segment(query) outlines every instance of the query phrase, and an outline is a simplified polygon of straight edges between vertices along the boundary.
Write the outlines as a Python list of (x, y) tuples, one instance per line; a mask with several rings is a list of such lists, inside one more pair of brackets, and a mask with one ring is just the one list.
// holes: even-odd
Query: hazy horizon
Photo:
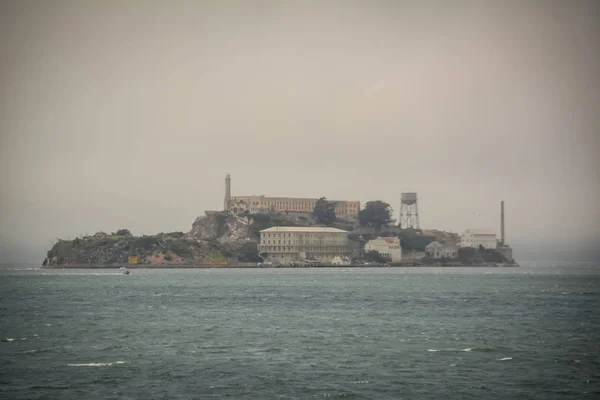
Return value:
[(225, 173), (232, 175), (232, 194), (326, 198), (344, 200), (382, 200), (390, 203), (397, 217), (401, 192), (418, 192), (421, 228), (460, 232), (467, 228), (499, 229), (500, 200), (506, 201), (507, 242), (514, 246), (549, 243), (595, 248), (600, 232), (599, 126), (600, 8), (594, 1), (496, 2), (457, 1), (442, 5), (425, 2), (329, 2), (316, 5), (267, 2), (149, 2), (0, 2), (0, 224), (1, 258), (13, 257), (18, 248), (39, 249), (39, 261), (52, 240), (126, 228), (137, 234), (189, 230), (195, 217), (223, 205)]

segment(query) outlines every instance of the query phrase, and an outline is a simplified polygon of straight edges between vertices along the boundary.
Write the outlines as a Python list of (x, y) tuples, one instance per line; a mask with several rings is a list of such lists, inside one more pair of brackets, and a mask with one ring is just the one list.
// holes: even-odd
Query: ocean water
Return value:
[(318, 399), (322, 398), (381, 399), (556, 399), (600, 398), (600, 268), (594, 265), (533, 266), (515, 269), (459, 268), (135, 270), (127, 277), (115, 270), (40, 270), (35, 267), (10, 265), (0, 268), (0, 399)]

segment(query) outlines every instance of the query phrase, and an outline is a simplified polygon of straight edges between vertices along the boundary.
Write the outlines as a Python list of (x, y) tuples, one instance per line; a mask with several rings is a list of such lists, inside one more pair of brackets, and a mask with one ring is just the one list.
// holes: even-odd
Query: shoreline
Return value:
[(124, 268), (131, 269), (300, 269), (323, 268), (431, 268), (433, 267), (442, 268), (516, 268), (521, 267), (516, 263), (514, 264), (499, 265), (489, 264), (463, 265), (420, 264), (390, 265), (386, 266), (372, 265), (322, 265), (304, 266), (300, 267), (296, 266), (266, 266), (237, 264), (233, 265), (211, 264), (189, 264), (167, 265), (131, 265), (127, 264), (95, 265), (82, 264), (53, 266), (41, 266), (41, 269), (116, 269)]

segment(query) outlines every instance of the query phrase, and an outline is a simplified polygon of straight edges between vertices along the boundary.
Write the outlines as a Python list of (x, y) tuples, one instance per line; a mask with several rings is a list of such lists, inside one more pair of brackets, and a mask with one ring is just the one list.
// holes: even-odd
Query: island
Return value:
[(367, 201), (361, 209), (361, 202), (354, 200), (329, 200), (325, 198), (302, 198), (255, 196), (231, 196), (231, 176), (226, 174), (223, 211), (206, 211), (192, 223), (191, 231), (135, 236), (127, 229), (120, 229), (110, 234), (103, 232), (65, 240), (59, 239), (47, 253), (41, 268), (123, 268), (257, 267), (372, 266), (376, 267), (399, 266), (518, 266), (513, 257), (511, 248), (505, 242), (504, 215), (504, 201), (501, 202), (501, 236), (499, 241), (492, 230), (468, 229), (460, 236), (456, 233), (432, 229), (424, 230), (419, 228), (416, 193), (402, 193), (399, 223), (392, 218), (393, 210), (389, 204), (381, 200)]
[[(93, 235), (66, 240), (60, 238), (46, 254), (41, 268), (167, 268), (272, 267), (361, 266), (379, 267), (396, 266), (517, 266), (511, 255), (507, 255), (499, 248), (491, 249), (482, 247), (457, 247), (460, 240), (459, 234), (437, 230), (403, 229), (397, 226), (369, 224), (362, 226), (338, 219), (324, 225), (317, 215), (302, 213), (261, 213), (214, 211), (207, 211), (204, 215), (197, 218), (188, 232), (173, 232), (136, 236), (127, 229), (119, 229), (112, 233), (99, 232)], [(267, 246), (261, 246), (261, 232), (269, 232), (271, 228), (284, 228), (289, 231), (305, 231), (311, 227), (315, 230), (336, 230), (344, 233), (344, 253), (337, 257), (341, 262), (336, 262), (333, 256), (320, 260), (316, 256), (295, 254), (295, 260), (288, 262), (278, 262), (276, 251), (269, 252)], [(394, 240), (401, 255), (400, 259), (392, 256), (390, 252), (375, 246), (380, 242), (392, 249)]]

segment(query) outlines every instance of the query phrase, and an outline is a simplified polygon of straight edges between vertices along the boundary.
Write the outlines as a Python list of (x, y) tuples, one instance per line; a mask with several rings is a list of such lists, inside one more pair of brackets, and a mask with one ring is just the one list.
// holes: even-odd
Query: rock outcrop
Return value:
[(496, 264), (514, 265), (515, 263), (514, 259), (507, 257), (495, 249), (473, 248), (459, 248), (458, 250), (457, 261), (465, 265), (473, 265)]
[(253, 232), (251, 228), (252, 221), (251, 217), (240, 217), (230, 216), (220, 213), (220, 214), (200, 216), (194, 222), (190, 231), (185, 236), (194, 240), (204, 240), (214, 238), (223, 243), (242, 243), (250, 241), (257, 242), (258, 238)]

